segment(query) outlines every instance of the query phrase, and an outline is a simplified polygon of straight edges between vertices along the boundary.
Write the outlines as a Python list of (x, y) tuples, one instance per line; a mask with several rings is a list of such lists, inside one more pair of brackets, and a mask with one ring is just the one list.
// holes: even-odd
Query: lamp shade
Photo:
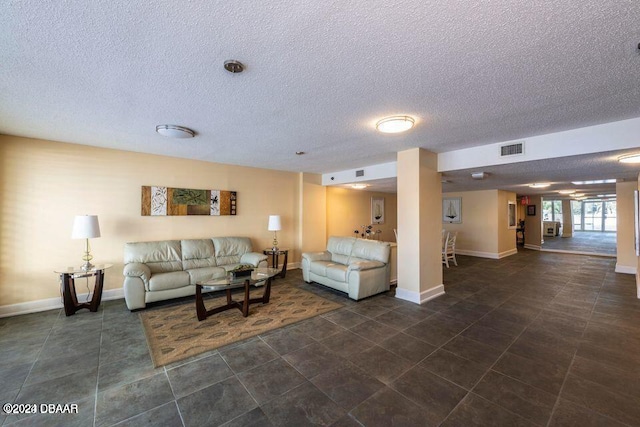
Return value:
[(100, 231), (98, 219), (97, 215), (77, 215), (74, 220), (71, 238), (74, 239), (84, 239), (100, 237)]
[(277, 231), (281, 230), (281, 219), (279, 215), (270, 215), (269, 218), (268, 227), (268, 231)]

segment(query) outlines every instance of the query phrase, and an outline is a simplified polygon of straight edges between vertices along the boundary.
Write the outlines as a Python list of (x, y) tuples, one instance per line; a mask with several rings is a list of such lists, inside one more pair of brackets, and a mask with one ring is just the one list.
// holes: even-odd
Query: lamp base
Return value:
[(95, 266), (88, 261), (79, 268), (84, 271), (88, 271), (92, 270)]

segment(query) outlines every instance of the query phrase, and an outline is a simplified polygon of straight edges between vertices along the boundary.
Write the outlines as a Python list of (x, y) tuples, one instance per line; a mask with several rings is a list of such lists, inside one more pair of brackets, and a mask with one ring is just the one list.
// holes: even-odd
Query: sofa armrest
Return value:
[(260, 262), (268, 260), (267, 259), (267, 255), (262, 254), (255, 252), (249, 252), (242, 255), (240, 261), (241, 264), (249, 264), (255, 267), (259, 266)]
[(140, 263), (129, 263), (124, 266), (123, 273), (124, 276), (135, 277), (139, 277), (142, 279), (146, 286), (148, 286), (149, 280), (151, 276), (151, 272), (149, 268), (146, 264)]
[(316, 261), (330, 261), (331, 259), (331, 254), (328, 250), (323, 252), (303, 253), (301, 258), (308, 260), (309, 262)]
[(372, 261), (361, 261), (350, 263), (347, 270), (348, 271), (358, 270), (359, 271), (384, 267), (387, 265), (384, 263), (379, 261), (375, 261), (371, 260)]

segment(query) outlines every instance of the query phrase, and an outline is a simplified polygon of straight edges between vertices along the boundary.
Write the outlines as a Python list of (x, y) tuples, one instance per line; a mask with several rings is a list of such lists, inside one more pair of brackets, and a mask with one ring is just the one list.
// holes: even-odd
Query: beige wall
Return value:
[[(300, 258), (298, 231), (300, 174), (173, 158), (8, 136), (0, 136), (0, 306), (59, 296), (58, 278), (52, 271), (58, 267), (80, 264), (84, 241), (70, 239), (73, 217), (78, 214), (98, 214), (103, 237), (91, 240), (94, 262), (115, 264), (106, 274), (105, 289), (121, 288), (122, 284), (122, 256), (124, 242), (239, 235), (251, 237), (256, 251), (271, 245), (272, 233), (267, 231), (268, 214), (282, 215), (283, 229), (278, 235), (280, 246), (290, 248), (290, 262), (297, 262)], [(140, 212), (140, 194), (142, 185), (153, 185), (188, 188), (233, 190), (238, 192), (238, 215), (218, 217), (200, 216), (166, 217), (141, 217)], [(317, 220), (322, 223), (322, 213)]]
[[(636, 257), (636, 263), (635, 261), (636, 269), (636, 278), (637, 296), (640, 300), (640, 257)], [(640, 173), (638, 176), (638, 180), (636, 183), (637, 187), (635, 188), (640, 191)]]
[(541, 249), (542, 243), (542, 200), (540, 196), (529, 196), (530, 200), (529, 204), (536, 206), (536, 216), (525, 216), (525, 246), (529, 246), (533, 249)]
[(374, 229), (378, 229), (382, 231), (380, 240), (392, 242), (396, 241), (393, 230), (397, 225), (397, 195), (390, 193), (373, 192), (335, 187), (326, 187), (327, 207), (327, 236), (355, 236), (354, 232), (356, 229), (361, 230), (361, 226), (371, 224), (371, 197), (383, 197), (385, 201), (385, 224), (374, 225)]
[(634, 204), (634, 192), (638, 187), (637, 182), (621, 182), (616, 184), (617, 218), (616, 217), (617, 227), (617, 254), (616, 271), (621, 270), (621, 272), (628, 272), (636, 268), (637, 261), (635, 253), (635, 230), (634, 213), (635, 209)]
[(509, 229), (507, 220), (508, 206), (508, 201), (516, 202), (516, 193), (497, 190), (486, 190), (482, 191), (458, 192), (443, 193), (443, 197), (460, 197), (462, 206), (462, 224), (443, 223), (443, 228), (448, 231), (457, 231), (456, 250), (462, 254), (493, 258), (507, 255), (516, 250), (515, 229)]
[(456, 248), (458, 252), (479, 256), (498, 253), (498, 194), (497, 190), (445, 193), (442, 197), (460, 197), (462, 208), (462, 220), (461, 224), (443, 223), (443, 228), (448, 231), (457, 231)]
[(299, 246), (302, 252), (311, 252), (324, 251), (326, 247), (327, 223), (327, 190), (321, 183), (321, 175), (304, 173), (299, 175), (302, 181), (300, 198), (302, 202), (300, 206), (299, 216), (301, 223), (301, 229)]
[(498, 190), (498, 204), (497, 208), (498, 214), (498, 222), (497, 226), (498, 230), (498, 253), (503, 255), (516, 250), (516, 236), (517, 218), (516, 221), (516, 227), (512, 228), (509, 228), (508, 223), (508, 206), (509, 202), (516, 203), (516, 193)]

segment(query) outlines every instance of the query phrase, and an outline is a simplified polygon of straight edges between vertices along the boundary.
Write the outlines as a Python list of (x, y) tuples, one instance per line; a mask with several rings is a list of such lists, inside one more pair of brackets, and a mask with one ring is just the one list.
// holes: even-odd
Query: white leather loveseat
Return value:
[(357, 300), (386, 291), (390, 289), (390, 243), (348, 237), (339, 237), (333, 236), (329, 238), (326, 251), (314, 253), (302, 253), (302, 261), (303, 279), (308, 283), (313, 281), (346, 293), (352, 299)]
[(147, 303), (185, 296), (194, 295), (196, 282), (222, 277), (230, 270), (241, 264), (246, 264), (256, 267), (267, 267), (267, 256), (253, 251), (250, 239), (245, 237), (216, 237), (218, 238), (126, 243), (124, 251), (124, 293), (127, 306), (130, 310), (144, 308)]

